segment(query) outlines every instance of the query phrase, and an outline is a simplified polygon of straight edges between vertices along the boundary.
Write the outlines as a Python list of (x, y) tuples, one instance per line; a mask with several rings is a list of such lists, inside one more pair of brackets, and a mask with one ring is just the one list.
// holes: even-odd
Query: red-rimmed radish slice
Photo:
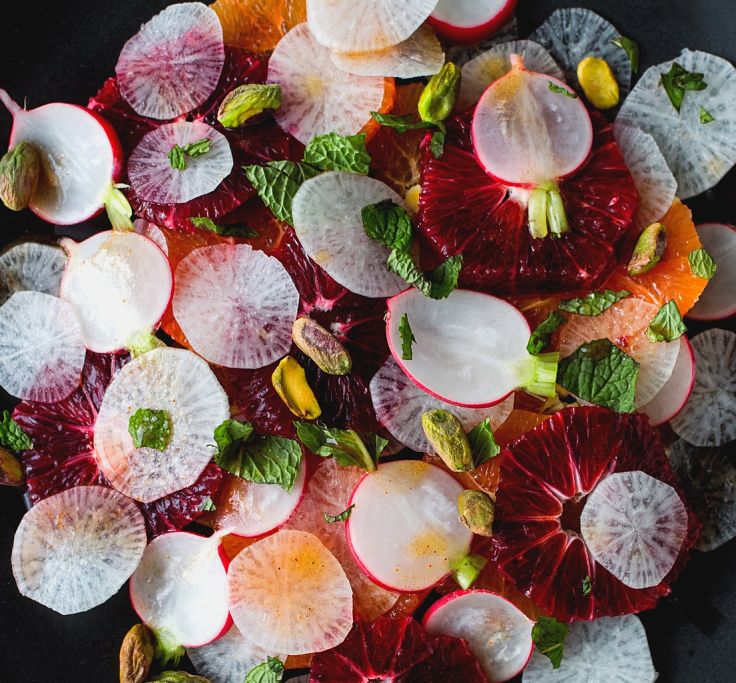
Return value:
[(484, 590), (469, 590), (450, 593), (433, 604), (424, 616), (423, 623), (429, 634), (443, 634), (463, 639), (478, 659), (490, 683), (501, 683), (512, 678), (521, 672), (532, 654), (533, 644), (531, 633), (534, 622), (510, 602), (496, 593)]
[(136, 219), (133, 223), (136, 232), (146, 237), (156, 244), (168, 258), (168, 244), (163, 230), (158, 226), (143, 219)]
[(485, 40), (474, 44), (452, 43), (445, 45), (446, 60), (452, 62), (461, 67), (469, 61), (498, 44), (519, 39), (518, 23), (516, 17), (512, 15), (511, 19), (492, 36)]
[(696, 446), (720, 446), (736, 439), (736, 396), (732, 388), (736, 385), (736, 336), (733, 332), (721, 329), (709, 329), (695, 336), (691, 341), (695, 357), (696, 373), (695, 383), (690, 398), (682, 410), (671, 421), (672, 428), (677, 435)]
[(429, 18), (429, 22), (441, 36), (453, 41), (464, 43), (474, 43), (485, 39), (502, 27), (512, 16), (517, 4), (516, 0), (439, 0), (435, 8)]
[(659, 426), (669, 421), (681, 411), (687, 402), (693, 390), (696, 375), (695, 358), (692, 346), (684, 334), (680, 339), (680, 349), (671, 376), (651, 401), (641, 407), (640, 411), (648, 415), (652, 426)]
[(8, 300), (17, 291), (33, 291), (58, 296), (63, 272), (67, 263), (67, 258), (63, 249), (57, 245), (26, 241), (12, 246), (0, 255), (0, 305)]
[(706, 223), (696, 226), (697, 234), (703, 246), (713, 259), (717, 267), (716, 271), (695, 305), (688, 313), (688, 317), (698, 320), (710, 321), (723, 319), (736, 314), (736, 227), (720, 223)]
[(561, 81), (549, 75), (532, 72), (525, 68), (521, 57), (513, 56), (511, 71), (491, 85), (480, 98), (473, 117), (472, 130), (473, 147), (479, 162), (488, 174), (502, 183), (514, 185), (539, 186), (573, 174), (586, 162), (592, 149), (593, 131), (591, 120), (583, 102)]
[(228, 572), (228, 589), (231, 612), (236, 625), (242, 633), (248, 634), (248, 640), (260, 647), (296, 655), (323, 651), (342, 643), (353, 625), (352, 588), (340, 564), (315, 535), (293, 530), (281, 530), (241, 551), (231, 563)]
[(373, 581), (391, 590), (404, 591), (418, 591), (432, 587), (450, 572), (454, 564), (468, 554), (473, 534), (458, 520), (457, 499), (463, 488), (457, 480), (440, 468), (421, 461), (397, 461), (381, 464), (376, 472), (366, 475), (356, 487), (349, 503), (356, 505), (347, 521), (347, 534), (353, 554), (360, 565)]
[(61, 614), (72, 614), (86, 611), (103, 603), (117, 592), (137, 567), (146, 546), (146, 532), (143, 516), (134, 502), (117, 492), (101, 486), (81, 486), (72, 488), (38, 502), (24, 516), (15, 535), (12, 556), (13, 574), (21, 594)]
[(64, 399), (78, 387), (85, 358), (85, 351), (82, 329), (77, 313), (72, 305), (52, 295), (29, 291), (21, 291), (12, 295), (0, 308), (0, 386), (13, 396), (23, 399), (48, 403)]
[(78, 244), (66, 238), (62, 243), (70, 257), (62, 280), (60, 297), (75, 306), (81, 321), (85, 344), (88, 349), (100, 353), (115, 351), (125, 347), (137, 334), (151, 331), (157, 326), (171, 299), (173, 280), (168, 260), (159, 247), (147, 238), (134, 232), (107, 231), (99, 233)]
[[(653, 136), (678, 182), (678, 196), (683, 199), (691, 198), (715, 186), (736, 163), (736, 114), (732, 105), (736, 95), (736, 70), (732, 64), (724, 59), (708, 53), (685, 49), (677, 59), (647, 69), (624, 102), (616, 120), (620, 123), (636, 126)], [(702, 73), (707, 86), (703, 91), (686, 92), (679, 113), (674, 107), (661, 83), (662, 75), (670, 71), (675, 62), (689, 72)], [(702, 122), (703, 111), (715, 119), (708, 123)]]
[(341, 172), (326, 172), (303, 183), (294, 198), (292, 208), (295, 230), (305, 252), (337, 282), (356, 294), (379, 298), (392, 296), (408, 287), (402, 278), (388, 270), (386, 264), (390, 250), (367, 236), (360, 213), (364, 207), (387, 199), (405, 208), (404, 200), (383, 182), (366, 176)]
[(657, 678), (644, 628), (639, 618), (633, 615), (604, 617), (591, 621), (576, 622), (569, 625), (569, 631), (564, 643), (564, 653), (561, 667), (554, 670), (548, 657), (535, 650), (523, 674), (523, 683), (556, 683), (563, 681), (570, 683), (588, 683), (592, 681), (625, 681), (629, 683), (653, 683)]
[[(96, 457), (101, 470), (114, 488), (143, 503), (149, 503), (195, 483), (213, 455), (213, 432), (230, 414), (227, 396), (206, 362), (191, 352), (183, 349), (157, 348), (134, 359), (122, 368), (109, 385), (103, 399), (95, 425), (94, 444)], [(136, 448), (128, 430), (130, 416), (140, 409), (163, 410), (168, 413), (172, 428), (170, 441), (163, 451), (147, 447)]]
[[(289, 352), (291, 344), (291, 331), (299, 303), (298, 292), (290, 276), (278, 260), (245, 244), (235, 245), (221, 244), (192, 250), (176, 267), (173, 306), (174, 316), (195, 351), (211, 362), (230, 368), (260, 368), (277, 360)], [(212, 323), (214, 319), (227, 321), (227, 325), (213, 335)]]
[(422, 390), (406, 375), (394, 359), (390, 357), (371, 380), (370, 385), (371, 395), (377, 418), (394, 437), (405, 446), (415, 451), (423, 453), (432, 453), (433, 449), (426, 437), (421, 422), (421, 415), (431, 410), (442, 409), (450, 411), (460, 419), (466, 431), (470, 431), (487, 417), (491, 419), (491, 427), (494, 431), (505, 421), (513, 408), (514, 398), (510, 396), (499, 404), (483, 409), (464, 408), (444, 402)]
[(141, 560), (130, 581), (130, 595), (132, 606), (143, 622), (152, 629), (164, 633), (167, 641), (188, 647), (204, 646), (227, 632), (231, 625), (227, 599), (227, 574), (218, 550), (219, 538), (208, 538), (187, 532), (172, 532), (157, 537), (147, 546)]
[(115, 69), (118, 86), (123, 97), (136, 113), (153, 119), (166, 120), (185, 114), (203, 104), (214, 91), (218, 83), (225, 59), (222, 27), (215, 12), (202, 3), (188, 2), (169, 6), (142, 26), (139, 32), (126, 43), (121, 52)]
[(684, 503), (673, 487), (641, 471), (614, 473), (603, 479), (587, 498), (580, 519), (581, 533), (587, 547), (597, 562), (627, 586), (638, 589), (652, 587), (660, 583), (673, 567), (687, 534), (688, 516)]
[(40, 152), (42, 169), (38, 187), (31, 200), (29, 208), (42, 219), (55, 225), (68, 225), (80, 223), (98, 214), (110, 198), (114, 183), (123, 166), (123, 152), (116, 134), (112, 127), (96, 113), (77, 105), (53, 102), (31, 110), (25, 110), (15, 103), (4, 90), (0, 90), (0, 99), (14, 118), (9, 144), (10, 149), (22, 142), (28, 142)]

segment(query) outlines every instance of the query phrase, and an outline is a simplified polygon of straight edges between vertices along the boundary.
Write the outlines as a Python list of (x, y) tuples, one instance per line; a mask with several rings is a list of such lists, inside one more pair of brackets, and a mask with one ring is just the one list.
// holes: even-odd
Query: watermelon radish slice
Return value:
[(709, 329), (695, 336), (691, 341), (695, 355), (696, 373), (695, 383), (690, 398), (678, 415), (672, 419), (671, 426), (676, 434), (695, 446), (720, 446), (736, 439), (736, 402), (733, 389), (736, 379), (736, 334), (730, 331), (719, 329)]
[(108, 488), (96, 486), (79, 486), (57, 494), (38, 503), (25, 514), (15, 534), (11, 561), (14, 576), (21, 594), (61, 614), (73, 614), (86, 611), (103, 603), (115, 594), (134, 571), (146, 547), (146, 533), (143, 518), (133, 501)]
[(85, 357), (82, 327), (73, 306), (59, 298), (38, 292), (20, 291), (12, 295), (0, 308), (0, 386), (12, 395), (18, 398), (48, 403), (64, 399), (78, 386)]
[(570, 683), (587, 683), (594, 680), (621, 681), (628, 683), (653, 683), (657, 678), (648, 644), (645, 630), (638, 617), (631, 615), (604, 617), (591, 622), (579, 622), (571, 624), (564, 645), (564, 654), (560, 669), (555, 670), (546, 656), (535, 650), (523, 675), (524, 683), (552, 683), (563, 681)]
[[(95, 425), (94, 446), (100, 469), (114, 488), (143, 503), (149, 503), (195, 483), (213, 456), (213, 432), (230, 414), (227, 396), (205, 361), (189, 351), (169, 348), (157, 348), (137, 357), (122, 368), (107, 388)], [(136, 448), (128, 431), (130, 416), (141, 408), (167, 411), (172, 427), (170, 440), (164, 451), (146, 447)]]
[(708, 283), (705, 290), (695, 305), (688, 313), (688, 317), (698, 320), (710, 321), (723, 319), (736, 314), (736, 227), (720, 223), (707, 223), (696, 226), (696, 230), (701, 243), (716, 263), (717, 269), (714, 275)]
[(404, 591), (420, 591), (434, 586), (451, 571), (454, 564), (468, 554), (472, 534), (459, 520), (457, 512), (457, 498), (463, 489), (462, 485), (444, 470), (421, 461), (408, 461), (404, 460), (381, 464), (376, 472), (366, 475), (355, 488), (350, 503), (356, 505), (346, 523), (349, 542), (355, 559), (373, 581), (391, 590)]
[(139, 32), (126, 43), (121, 52), (115, 69), (120, 91), (127, 102), (136, 113), (153, 119), (166, 120), (186, 114), (204, 103), (214, 91), (218, 83), (225, 59), (222, 27), (215, 12), (202, 3), (188, 2), (169, 6), (142, 26)]
[(450, 43), (445, 46), (446, 56), (446, 60), (452, 62), (461, 67), (469, 61), (498, 44), (519, 39), (519, 31), (518, 22), (516, 16), (512, 16), (510, 20), (503, 25), (494, 35), (480, 42), (472, 44), (454, 43)]
[(391, 356), (371, 380), (370, 387), (372, 399), (377, 418), (395, 438), (411, 450), (422, 453), (428, 453), (434, 450), (427, 439), (421, 424), (421, 415), (431, 410), (442, 409), (450, 411), (460, 419), (466, 431), (470, 431), (486, 418), (490, 418), (492, 431), (498, 428), (508, 417), (513, 407), (514, 399), (510, 396), (499, 404), (483, 409), (462, 408), (439, 400), (421, 389), (406, 375)]
[(133, 223), (135, 231), (139, 234), (146, 237), (159, 247), (164, 254), (168, 257), (168, 244), (163, 231), (155, 224), (142, 219), (136, 219)]
[(342, 642), (352, 628), (352, 591), (345, 573), (337, 560), (313, 534), (292, 530), (282, 530), (246, 548), (237, 555), (230, 565), (228, 572), (228, 592), (231, 612), (236, 625), (242, 633), (248, 634), (248, 640), (258, 647), (291, 654), (301, 654), (324, 651)]
[(439, 0), (435, 8), (429, 18), (429, 22), (440, 35), (452, 41), (463, 43), (473, 43), (481, 41), (490, 36), (502, 27), (512, 16), (516, 6), (516, 0)]
[(424, 616), (423, 624), (430, 634), (442, 634), (464, 639), (479, 661), (490, 683), (501, 683), (512, 678), (521, 672), (531, 655), (533, 647), (531, 632), (534, 622), (505, 598), (487, 590), (469, 590), (450, 593), (433, 604)]
[[(196, 249), (181, 260), (176, 270), (173, 303), (174, 316), (195, 351), (211, 362), (234, 368), (259, 368), (275, 361), (287, 354), (291, 346), (291, 329), (297, 313), (299, 295), (290, 276), (278, 260), (245, 244), (235, 245), (221, 244)], [(218, 334), (212, 335), (212, 319), (227, 320), (229, 324)]]
[(130, 579), (130, 596), (132, 606), (144, 624), (163, 636), (158, 637), (175, 646), (198, 647), (209, 643), (227, 632), (231, 625), (226, 592), (227, 578), (226, 569), (218, 552), (219, 538), (208, 538), (187, 532), (174, 532), (160, 536), (149, 543), (138, 566)]
[(61, 279), (67, 263), (66, 253), (57, 245), (27, 241), (16, 244), (0, 254), (0, 305), (9, 299), (17, 291), (35, 291), (55, 296), (59, 295)]

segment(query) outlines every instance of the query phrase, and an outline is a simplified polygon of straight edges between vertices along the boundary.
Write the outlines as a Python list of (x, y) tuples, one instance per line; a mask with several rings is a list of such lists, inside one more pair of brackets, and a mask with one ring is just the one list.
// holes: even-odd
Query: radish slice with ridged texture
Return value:
[(696, 372), (695, 383), (690, 398), (679, 414), (672, 419), (671, 426), (676, 434), (695, 446), (720, 446), (736, 439), (736, 340), (736, 336), (733, 332), (721, 329), (709, 329), (695, 336), (691, 341), (695, 356)]
[(100, 353), (115, 351), (123, 348), (138, 334), (152, 331), (159, 323), (171, 299), (173, 280), (168, 260), (159, 247), (147, 238), (134, 232), (107, 231), (99, 233), (78, 244), (66, 238), (62, 243), (70, 258), (62, 280), (60, 297), (75, 306), (81, 320), (85, 344), (88, 349)]
[(429, 22), (440, 35), (452, 41), (463, 43), (473, 43), (481, 41), (490, 36), (502, 27), (512, 16), (517, 4), (516, 0), (439, 0), (435, 8), (429, 18)]
[(11, 561), (14, 576), (21, 594), (61, 614), (73, 614), (86, 611), (103, 603), (116, 594), (138, 565), (146, 545), (146, 532), (143, 516), (134, 502), (114, 490), (98, 486), (81, 486), (69, 489), (40, 501), (25, 514), (15, 534)]
[(696, 226), (697, 234), (703, 246), (716, 264), (716, 271), (695, 305), (688, 313), (688, 317), (697, 320), (711, 321), (726, 318), (736, 314), (736, 227), (720, 223), (706, 223)]
[(296, 655), (323, 651), (340, 644), (345, 638), (353, 625), (352, 590), (344, 571), (337, 560), (313, 534), (293, 530), (282, 530), (242, 550), (231, 563), (228, 572), (228, 588), (230, 607), (234, 622), (241, 632), (248, 635), (248, 640), (259, 647)]
[(166, 120), (188, 113), (205, 102), (216, 89), (225, 60), (225, 54), (222, 28), (217, 14), (203, 3), (188, 2), (169, 6), (142, 26), (139, 32), (126, 43), (121, 52), (115, 69), (118, 86), (123, 97), (136, 113), (153, 119)]
[(478, 659), (490, 683), (501, 683), (512, 678), (521, 672), (531, 656), (533, 645), (531, 633), (534, 622), (510, 602), (496, 593), (485, 590), (462, 590), (448, 594), (433, 604), (424, 616), (423, 624), (430, 634), (443, 634), (463, 639)]
[(0, 305), (9, 299), (17, 291), (33, 291), (58, 296), (63, 272), (67, 263), (67, 257), (63, 249), (56, 245), (27, 241), (12, 246), (0, 255)]
[[(260, 368), (277, 360), (289, 352), (291, 345), (291, 328), (296, 317), (299, 300), (298, 292), (290, 276), (278, 260), (245, 244), (235, 245), (221, 244), (196, 249), (183, 258), (176, 269), (173, 313), (193, 349), (209, 361), (230, 368)], [(228, 324), (213, 335), (212, 320), (226, 320)]]
[(27, 400), (49, 403), (64, 399), (78, 387), (85, 358), (85, 350), (81, 323), (73, 306), (59, 298), (39, 292), (23, 291), (14, 293), (0, 308), (0, 386), (13, 396)]
[(641, 471), (612, 473), (600, 482), (586, 500), (580, 519), (581, 533), (587, 547), (597, 562), (627, 586), (638, 589), (652, 587), (660, 583), (673, 567), (687, 534), (688, 516), (684, 503), (673, 487)]
[[(736, 97), (736, 70), (732, 64), (724, 59), (708, 53), (685, 49), (677, 59), (647, 69), (624, 102), (617, 117), (616, 122), (638, 127), (653, 136), (678, 182), (678, 196), (682, 199), (691, 198), (714, 187), (736, 163), (736, 113), (732, 105)], [(674, 107), (661, 83), (662, 76), (670, 71), (675, 62), (689, 72), (702, 73), (707, 87), (703, 91), (686, 92), (679, 113)], [(706, 113), (715, 120), (706, 124), (703, 119)]]
[(473, 534), (458, 520), (457, 499), (464, 487), (449, 474), (440, 468), (421, 461), (395, 461), (380, 465), (377, 471), (365, 476), (356, 487), (350, 502), (355, 506), (346, 523), (350, 546), (357, 561), (373, 581), (391, 590), (404, 591), (417, 591), (431, 588), (450, 573), (454, 564), (468, 554)]
[[(370, 111), (381, 111), (386, 86), (385, 79), (381, 77), (358, 76), (339, 69), (332, 61), (332, 52), (316, 41), (307, 24), (300, 24), (291, 30), (277, 45), (269, 60), (268, 82), (279, 85), (282, 93), (282, 105), (273, 115), (280, 128), (306, 145), (313, 137), (333, 132), (343, 135), (357, 134), (370, 119)], [(355, 2), (350, 2), (351, 10), (358, 17)], [(344, 34), (344, 26), (339, 29)]]
[(518, 21), (514, 15), (511, 19), (492, 36), (483, 41), (473, 44), (451, 43), (445, 45), (446, 61), (451, 61), (460, 67), (481, 54), (495, 46), (502, 43), (519, 39)]
[(168, 258), (168, 245), (164, 233), (160, 227), (143, 219), (136, 219), (133, 223), (136, 232), (146, 237), (156, 244)]
[[(101, 470), (114, 488), (143, 503), (149, 503), (169, 494), (194, 484), (212, 458), (214, 430), (231, 415), (227, 396), (206, 362), (191, 352), (183, 349), (157, 348), (137, 357), (123, 367), (107, 388), (98, 414), (94, 436), (95, 455)], [(162, 451), (145, 445), (137, 449), (129, 432), (130, 417), (140, 409), (166, 411), (170, 422), (170, 439)]]
[(644, 627), (638, 617), (630, 615), (611, 617), (604, 617), (591, 621), (582, 621), (569, 624), (569, 633), (565, 639), (563, 660), (559, 669), (553, 669), (549, 658), (535, 650), (523, 675), (523, 683), (588, 683), (592, 681), (601, 681), (625, 683), (654, 683), (658, 675), (654, 667)]
[(208, 538), (187, 532), (173, 532), (156, 537), (146, 548), (142, 558), (130, 581), (130, 596), (132, 606), (144, 624), (158, 632), (165, 632), (165, 640), (186, 647), (196, 647), (208, 644), (228, 631), (231, 625), (227, 600), (227, 574), (218, 550), (219, 540), (214, 537)]
[(383, 182), (366, 176), (341, 172), (327, 172), (308, 180), (302, 184), (293, 200), (292, 209), (296, 233), (306, 253), (336, 281), (354, 293), (369, 297), (380, 298), (391, 296), (406, 289), (406, 281), (386, 268), (386, 262), (390, 253), (387, 248), (367, 236), (360, 213), (364, 207), (387, 199), (405, 208), (404, 200)]
[(486, 418), (490, 418), (491, 427), (494, 431), (504, 422), (511, 412), (514, 401), (513, 396), (492, 407), (480, 409), (464, 408), (446, 403), (423, 391), (406, 375), (394, 359), (390, 357), (371, 380), (370, 388), (374, 409), (381, 424), (399, 441), (405, 446), (419, 453), (432, 453), (433, 449), (425, 435), (421, 422), (421, 415), (431, 410), (440, 409), (448, 410), (458, 417), (466, 431), (470, 431)]

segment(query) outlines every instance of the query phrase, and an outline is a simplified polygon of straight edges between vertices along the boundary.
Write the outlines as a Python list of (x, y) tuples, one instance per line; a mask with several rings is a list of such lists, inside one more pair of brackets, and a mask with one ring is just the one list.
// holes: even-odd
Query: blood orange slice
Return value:
[(222, 26), (225, 45), (246, 49), (255, 52), (268, 52), (274, 49), (283, 35), (296, 25), (306, 21), (306, 0), (218, 0), (211, 5), (211, 9), (218, 15)]

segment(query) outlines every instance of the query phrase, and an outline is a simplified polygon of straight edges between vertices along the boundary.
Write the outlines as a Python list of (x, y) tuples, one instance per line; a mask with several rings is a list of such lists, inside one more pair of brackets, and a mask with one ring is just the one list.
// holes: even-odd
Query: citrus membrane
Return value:
[(511, 16), (516, 6), (516, 0), (440, 0), (433, 11), (429, 18), (429, 23), (443, 36), (453, 41), (464, 43), (473, 43), (483, 40), (497, 31)]
[(716, 270), (697, 302), (689, 312), (689, 317), (698, 320), (717, 320), (728, 317), (736, 313), (736, 227), (719, 223), (706, 223), (697, 226), (697, 235), (703, 246), (716, 264)]
[(12, 246), (0, 254), (0, 305), (9, 299), (12, 294), (19, 291), (33, 291), (58, 296), (63, 272), (67, 263), (67, 258), (64, 250), (57, 245), (41, 243), (30, 241), (24, 241)]

